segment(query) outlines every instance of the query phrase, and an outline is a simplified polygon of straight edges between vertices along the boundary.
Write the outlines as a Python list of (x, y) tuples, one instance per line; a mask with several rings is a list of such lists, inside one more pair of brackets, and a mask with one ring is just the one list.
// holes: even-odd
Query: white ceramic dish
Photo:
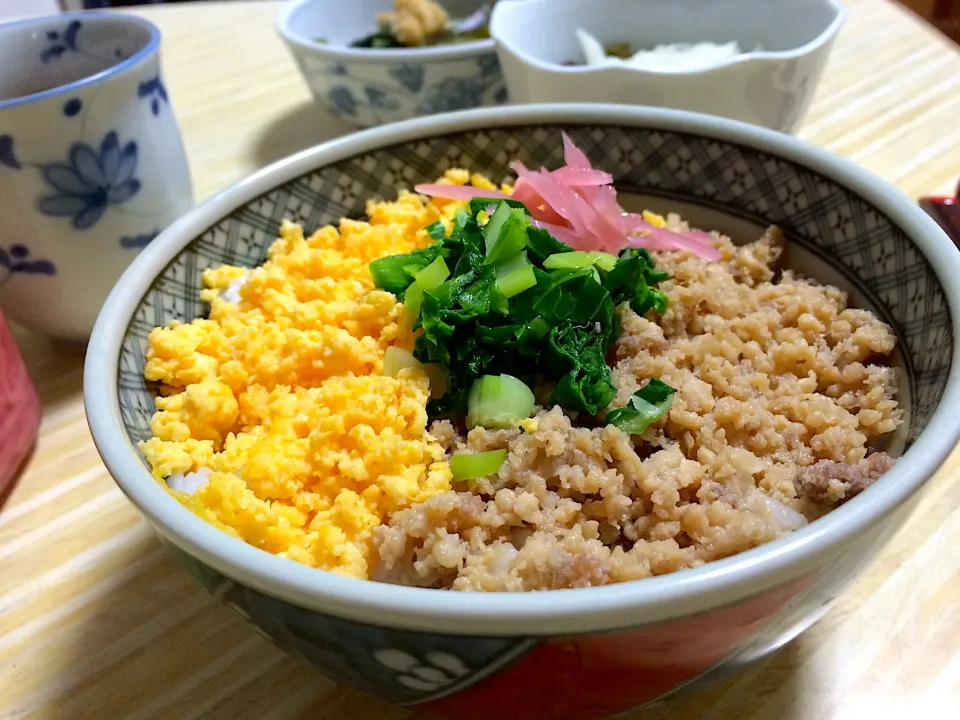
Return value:
[[(785, 132), (794, 132), (806, 113), (836, 35), (847, 13), (839, 0), (516, 0), (498, 3), (491, 19), (491, 29), (511, 99), (513, 103), (566, 102), (609, 102), (674, 108), (723, 116)], [(678, 71), (652, 71), (623, 66), (568, 66), (563, 63), (584, 61), (575, 31), (579, 26), (607, 45), (624, 41), (635, 48), (651, 48), (663, 44), (709, 42), (720, 43), (738, 42), (743, 54), (705, 69)]]
[[(288, 46), (318, 103), (339, 117), (360, 127), (369, 127), (419, 116), (506, 103), (506, 90), (492, 39), (459, 45), (400, 49), (366, 49), (349, 47), (350, 43), (377, 30), (375, 20), (377, 13), (394, 9), (394, 0), (292, 0), (281, 6), (276, 19), (276, 29)], [(454, 18), (465, 17), (482, 5), (481, 0), (448, 0), (442, 3)]]

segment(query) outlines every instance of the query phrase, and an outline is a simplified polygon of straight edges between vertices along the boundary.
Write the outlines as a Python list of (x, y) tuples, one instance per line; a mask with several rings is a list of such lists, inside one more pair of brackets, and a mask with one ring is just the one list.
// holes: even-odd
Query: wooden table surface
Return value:
[[(416, 718), (416, 714), (375, 701), (336, 685), (283, 655), (197, 588), (187, 573), (170, 559), (102, 466), (85, 423), (81, 394), (82, 354), (21, 331), (17, 334), (43, 399), (45, 414), (36, 452), (0, 513), (0, 718), (289, 719)], [(955, 452), (924, 492), (919, 511), (862, 578), (817, 625), (765, 663), (693, 696), (635, 716), (635, 720), (670, 718), (840, 718), (881, 720), (913, 710), (947, 716), (960, 705), (960, 453)], [(276, 2), (232, 2), (147, 7), (136, 12), (161, 26), (166, 80), (184, 134), (198, 200), (277, 158), (350, 130), (312, 107), (307, 88), (273, 29)], [(850, 17), (838, 40), (802, 136), (879, 174), (912, 197), (949, 191), (960, 171), (960, 56), (954, 46), (890, 0), (849, 0)]]

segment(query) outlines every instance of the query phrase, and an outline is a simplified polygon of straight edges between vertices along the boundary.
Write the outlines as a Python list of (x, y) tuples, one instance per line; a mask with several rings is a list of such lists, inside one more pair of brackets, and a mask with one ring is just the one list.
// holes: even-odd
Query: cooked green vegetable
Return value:
[(641, 434), (652, 424), (663, 418), (671, 407), (676, 390), (658, 379), (654, 378), (647, 385), (636, 392), (625, 407), (616, 409), (608, 413), (606, 417), (606, 424), (611, 424), (630, 434)]
[(509, 260), (523, 250), (527, 244), (527, 229), (529, 225), (529, 221), (524, 211), (501, 204), (494, 213), (489, 222), (483, 229), (486, 252), (485, 265)]
[(616, 266), (606, 277), (605, 285), (610, 292), (615, 303), (629, 302), (634, 311), (641, 315), (652, 309), (661, 314), (667, 309), (668, 301), (666, 295), (656, 287), (661, 282), (669, 278), (669, 274), (656, 271), (654, 264), (647, 250), (642, 249), (626, 249), (620, 253)]
[(508, 455), (505, 449), (477, 453), (456, 454), (451, 457), (450, 462), (451, 473), (455, 481), (462, 481), (473, 480), (494, 474), (499, 470)]
[[(499, 239), (500, 233), (510, 215), (512, 209), (507, 205), (502, 203), (496, 206), (482, 230), (487, 254), (489, 255), (493, 243)], [(479, 218), (480, 211), (475, 213)]]
[(501, 262), (494, 266), (498, 288), (507, 299), (511, 298), (533, 287), (537, 282), (534, 270), (525, 253), (521, 252), (514, 255), (512, 259)]
[(535, 405), (534, 395), (528, 386), (520, 380), (510, 375), (502, 374), (498, 376), (486, 375), (475, 381), (470, 390), (468, 400), (468, 411), (466, 422), (468, 428), (480, 426), (490, 429), (504, 429), (516, 427), (519, 421), (529, 417)]
[(374, 261), (368, 265), (376, 287), (392, 293), (403, 299), (403, 292), (412, 282), (417, 272), (429, 265), (438, 257), (442, 256), (442, 245), (433, 245), (426, 248), (403, 255), (388, 256)]
[(426, 290), (431, 289), (439, 285), (443, 282), (450, 276), (450, 272), (442, 257), (437, 257), (432, 263), (418, 272), (414, 278), (415, 282)]
[[(509, 373), (529, 388), (537, 381), (557, 385), (550, 401), (568, 410), (595, 414), (607, 406), (616, 395), (605, 356), (620, 333), (614, 308), (626, 302), (639, 312), (666, 309), (666, 296), (655, 286), (668, 276), (656, 271), (647, 251), (627, 248), (616, 257), (594, 252), (582, 267), (548, 267), (548, 258), (566, 254), (579, 264), (583, 257), (542, 229), (534, 228), (524, 207), (515, 201), (475, 199), (454, 217), (449, 234), (440, 222), (427, 229), (436, 244), (406, 255), (381, 258), (370, 265), (376, 286), (391, 292), (418, 311), (415, 328), (423, 330), (416, 340), (413, 356), (420, 362), (441, 365), (448, 383), (446, 393), (427, 407), (431, 416), (465, 416), (471, 388), (480, 377)], [(439, 284), (423, 287), (419, 278), (440, 276), (424, 269), (439, 261), (453, 272)], [(491, 211), (486, 226), (479, 223), (477, 213)]]
[(552, 327), (542, 359), (545, 367), (551, 370), (551, 375), (561, 377), (551, 399), (565, 409), (595, 415), (613, 400), (616, 393), (606, 361), (606, 354), (610, 343), (608, 334), (602, 334), (591, 328), (580, 325), (569, 325)]
[(405, 47), (391, 32), (384, 30), (379, 30), (376, 32), (372, 33), (357, 40), (350, 44), (351, 47), (359, 48), (378, 49), (400, 48)]
[(525, 205), (517, 200), (509, 199), (494, 199), (477, 197), (470, 200), (469, 205), (469, 210), (471, 215), (476, 216), (479, 212), (491, 207), (497, 208), (498, 205), (505, 204), (512, 208), (521, 209), (528, 215), (530, 214)]
[(389, 346), (385, 352), (383, 363), (383, 374), (390, 377), (399, 377), (400, 370), (413, 367), (418, 368), (426, 374), (430, 382), (431, 398), (441, 398), (446, 392), (446, 376), (443, 370), (437, 363), (421, 363), (409, 352), (396, 346)]
[(399, 372), (405, 368), (422, 367), (422, 365), (412, 354), (405, 350), (396, 346), (389, 346), (385, 351), (383, 363), (383, 375), (395, 378), (399, 376)]
[[(404, 297), (405, 304), (409, 313), (414, 317), (418, 316), (421, 308), (423, 293), (440, 285), (450, 276), (450, 272), (442, 257), (438, 256), (427, 266), (415, 272), (413, 282), (406, 290)], [(404, 267), (404, 272), (411, 272), (412, 266)]]
[(545, 268), (554, 269), (580, 269), (595, 266), (606, 272), (612, 271), (616, 265), (617, 257), (608, 253), (600, 252), (595, 252), (573, 251), (575, 252), (558, 253), (550, 256), (545, 259), (543, 264)]
[(446, 373), (440, 365), (436, 363), (423, 363), (420, 368), (425, 372), (429, 379), (432, 399), (437, 399), (442, 397), (446, 394), (448, 386)]

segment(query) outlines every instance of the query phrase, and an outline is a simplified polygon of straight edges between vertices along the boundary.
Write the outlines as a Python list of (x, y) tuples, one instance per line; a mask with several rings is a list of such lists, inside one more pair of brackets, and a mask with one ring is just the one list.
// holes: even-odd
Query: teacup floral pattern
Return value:
[(140, 181), (134, 177), (137, 163), (137, 143), (131, 140), (121, 147), (117, 133), (111, 130), (105, 136), (97, 149), (83, 142), (72, 143), (66, 163), (54, 163), (42, 165), (41, 170), (44, 180), (54, 190), (53, 194), (40, 198), (37, 205), (39, 211), (45, 215), (57, 217), (69, 217), (74, 228), (81, 230), (93, 227), (104, 214), (110, 205), (120, 205), (130, 200), (140, 189)]
[(80, 21), (71, 21), (62, 32), (53, 30), (46, 32), (47, 47), (41, 52), (41, 62), (47, 63), (60, 57), (68, 52), (78, 52), (77, 41), (77, 37), (82, 24)]
[(158, 115), (162, 104), (167, 104), (169, 101), (166, 89), (159, 75), (151, 79), (141, 82), (138, 86), (138, 96), (141, 98), (149, 98), (151, 102), (151, 111), (154, 116)]
[[(141, 190), (141, 181), (136, 176), (138, 157), (138, 144), (134, 139), (122, 143), (116, 130), (109, 130), (97, 146), (80, 140), (71, 144), (64, 162), (34, 162), (22, 161), (16, 152), (14, 138), (9, 134), (0, 135), (0, 164), (14, 170), (32, 167), (38, 170), (50, 191), (38, 199), (36, 205), (38, 212), (49, 217), (70, 219), (71, 226), (78, 230), (86, 230), (95, 226), (111, 206), (123, 205), (135, 197)], [(169, 99), (160, 75), (138, 83), (137, 96), (149, 101), (152, 114), (159, 115), (161, 104), (169, 104)], [(159, 233), (154, 230), (118, 239), (120, 246), (129, 249), (142, 249)], [(78, 98), (70, 98), (63, 105), (63, 114), (69, 118), (79, 117), (84, 105)]]
[(20, 169), (22, 166), (14, 150), (14, 142), (12, 136), (5, 134), (0, 136), (0, 164), (4, 165), (12, 169)]
[(145, 247), (156, 238), (160, 231), (155, 231), (138, 235), (124, 236), (120, 238), (120, 245), (125, 248), (130, 249), (141, 249)]
[(56, 61), (71, 53), (99, 61), (110, 61), (124, 59), (129, 53), (117, 45), (111, 48), (94, 45), (88, 49), (80, 45), (79, 36), (83, 23), (77, 19), (69, 22), (63, 30), (48, 30), (45, 35), (46, 47), (41, 51), (40, 58), (41, 63), (46, 64)]
[(56, 266), (48, 260), (31, 258), (29, 248), (19, 244), (14, 244), (8, 250), (0, 245), (0, 282), (15, 274), (56, 275)]

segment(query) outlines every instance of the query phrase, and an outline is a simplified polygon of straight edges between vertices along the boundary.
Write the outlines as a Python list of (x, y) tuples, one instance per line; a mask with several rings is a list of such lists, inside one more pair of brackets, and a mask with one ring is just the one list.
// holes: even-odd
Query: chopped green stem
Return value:
[(438, 256), (432, 263), (416, 273), (413, 280), (425, 290), (430, 290), (436, 287), (442, 283), (450, 276), (450, 272), (443, 258)]
[(527, 230), (530, 225), (529, 219), (524, 211), (520, 209), (512, 208), (505, 203), (500, 203), (489, 222), (483, 229), (486, 252), (485, 264), (493, 264), (508, 260), (523, 250), (527, 244)]
[(498, 286), (505, 297), (509, 299), (535, 286), (537, 282), (533, 267), (529, 262), (525, 253), (521, 252), (510, 259), (499, 263), (494, 266)]
[(404, 305), (411, 318), (415, 319), (419, 317), (422, 304), (424, 291), (422, 287), (416, 283), (412, 283), (407, 289), (404, 296)]
[(499, 376), (487, 375), (474, 382), (470, 390), (468, 402), (467, 426), (471, 428), (479, 425), (489, 429), (505, 429), (515, 427), (520, 421), (529, 417), (535, 405), (535, 398), (529, 387), (520, 380), (512, 376), (504, 374)]
[(496, 473), (500, 468), (506, 459), (507, 453), (505, 449), (477, 453), (461, 454), (454, 454), (450, 460), (451, 473), (455, 481), (465, 481), (478, 479)]
[(602, 252), (593, 252), (575, 251), (551, 255), (545, 259), (543, 264), (546, 269), (579, 269), (594, 266), (605, 272), (613, 271), (617, 261), (617, 256)]
[(450, 276), (450, 272), (443, 258), (438, 256), (434, 261), (416, 273), (413, 282), (407, 289), (404, 296), (405, 305), (412, 318), (419, 317), (424, 292), (431, 290), (439, 286)]
[(390, 346), (385, 351), (383, 363), (383, 374), (390, 377), (399, 377), (399, 372), (405, 368), (422, 367), (422, 364), (409, 352), (397, 346)]
[(397, 346), (391, 346), (385, 351), (383, 365), (383, 375), (398, 378), (402, 370), (408, 368), (418, 368), (428, 377), (430, 384), (431, 398), (438, 398), (443, 396), (447, 389), (447, 379), (442, 367), (435, 363), (421, 363), (409, 352)]
[(496, 204), (496, 208), (489, 220), (483, 228), (483, 234), (486, 252), (488, 257), (494, 244), (498, 239), (502, 230), (510, 216), (511, 208), (504, 203)]

